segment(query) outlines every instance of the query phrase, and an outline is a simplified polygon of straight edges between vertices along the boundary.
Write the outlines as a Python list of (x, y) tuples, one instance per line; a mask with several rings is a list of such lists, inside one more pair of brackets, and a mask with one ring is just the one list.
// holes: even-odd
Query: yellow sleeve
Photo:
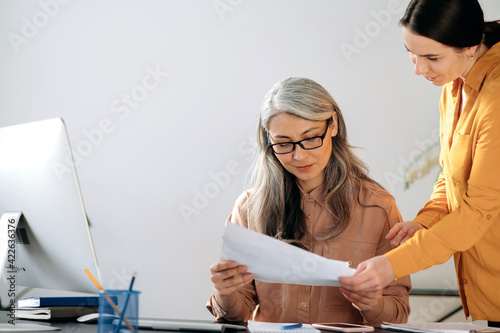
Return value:
[(418, 213), (414, 220), (422, 225), (427, 229), (431, 228), (434, 225), (443, 218), (449, 213), (446, 195), (446, 186), (443, 172), (441, 172), (437, 181), (434, 186), (434, 189), (430, 199), (425, 205)]
[(399, 247), (386, 254), (392, 265), (398, 278), (446, 261), (456, 252), (467, 250), (479, 241), (498, 217), (500, 212), (500, 98), (492, 91), (487, 102), (483, 99), (482, 110), (477, 116), (476, 126), (473, 140), (460, 149), (471, 149), (473, 158), (470, 165), (465, 164), (461, 172), (467, 171), (468, 178), (462, 182), (456, 178), (452, 179), (447, 186), (446, 190), (456, 193), (463, 192), (457, 199), (458, 201), (455, 209), (433, 225), (430, 229), (417, 232), (414, 237)]

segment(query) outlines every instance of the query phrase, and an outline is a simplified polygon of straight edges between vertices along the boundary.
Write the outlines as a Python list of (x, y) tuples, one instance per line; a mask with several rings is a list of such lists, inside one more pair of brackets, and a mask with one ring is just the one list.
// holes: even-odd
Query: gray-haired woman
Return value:
[[(258, 151), (253, 172), (253, 186), (238, 198), (230, 218), (231, 222), (296, 245), (327, 258), (348, 261), (354, 268), (362, 261), (390, 250), (390, 243), (384, 237), (391, 227), (402, 220), (392, 196), (368, 176), (366, 166), (352, 151), (347, 139), (346, 127), (341, 111), (332, 96), (319, 84), (307, 78), (288, 78), (277, 83), (265, 97), (260, 113), (257, 136)], [(408, 294), (411, 287), (409, 276), (402, 278), (380, 291), (364, 293), (349, 292), (336, 287), (265, 283), (254, 279), (247, 267), (231, 261), (220, 261), (210, 267), (214, 290), (207, 303), (208, 310), (219, 320), (244, 321), (251, 319), (257, 321), (314, 323), (323, 322), (347, 322), (379, 326), (383, 321), (406, 322), (409, 313)]]

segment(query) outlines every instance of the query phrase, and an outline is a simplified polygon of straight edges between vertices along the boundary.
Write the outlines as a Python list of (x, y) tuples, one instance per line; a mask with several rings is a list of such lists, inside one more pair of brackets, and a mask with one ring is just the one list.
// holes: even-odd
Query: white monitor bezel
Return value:
[[(19, 286), (93, 293), (97, 291), (95, 286), (85, 274), (84, 269), (88, 268), (100, 282), (100, 273), (88, 221), (64, 121), (60, 117), (35, 122), (0, 128), (0, 161), (9, 161), (0, 167), (0, 214), (14, 211), (23, 213), (18, 225), (18, 231), (24, 229), (31, 244), (16, 243), (15, 252), (15, 262), (17, 269), (14, 283)], [(5, 265), (2, 274), (4, 280), (13, 274), (11, 268), (8, 274)]]

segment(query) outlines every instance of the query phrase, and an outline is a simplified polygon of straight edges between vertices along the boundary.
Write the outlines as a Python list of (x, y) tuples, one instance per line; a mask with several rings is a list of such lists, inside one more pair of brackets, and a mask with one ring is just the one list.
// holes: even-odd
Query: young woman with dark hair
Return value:
[(341, 277), (342, 286), (350, 291), (364, 292), (380, 290), (395, 279), (445, 262), (454, 255), (459, 290), (465, 315), (473, 319), (488, 320), (490, 326), (500, 326), (500, 86), (500, 21), (484, 22), (482, 10), (477, 0), (412, 0), (401, 22), (405, 45), (415, 66), (415, 74), (423, 76), (434, 85), (443, 87), (440, 103), (441, 120), (440, 124), (441, 144), (440, 162), (443, 170), (436, 183), (430, 199), (413, 220), (398, 224), (386, 235), (395, 249), (383, 255), (367, 260), (359, 265), (354, 277)]

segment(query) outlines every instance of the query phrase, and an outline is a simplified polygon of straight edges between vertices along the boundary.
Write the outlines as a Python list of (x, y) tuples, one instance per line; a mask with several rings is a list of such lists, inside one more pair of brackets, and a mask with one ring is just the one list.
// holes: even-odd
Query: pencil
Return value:
[[(121, 312), (111, 298), (105, 293), (103, 288), (94, 277), (86, 267), (84, 270), (87, 275), (91, 280), (97, 288), (99, 290), (104, 292), (102, 293), (108, 302), (114, 310), (118, 315), (121, 315)], [(123, 320), (131, 331), (135, 333), (135, 330), (130, 323), (126, 318), (123, 318)]]
[(124, 304), (122, 310), (116, 330), (116, 333), (118, 333), (123, 321), (124, 317), (128, 304), (129, 300), (132, 290), (136, 275), (136, 273), (135, 271), (131, 279), (128, 292), (126, 296)]

